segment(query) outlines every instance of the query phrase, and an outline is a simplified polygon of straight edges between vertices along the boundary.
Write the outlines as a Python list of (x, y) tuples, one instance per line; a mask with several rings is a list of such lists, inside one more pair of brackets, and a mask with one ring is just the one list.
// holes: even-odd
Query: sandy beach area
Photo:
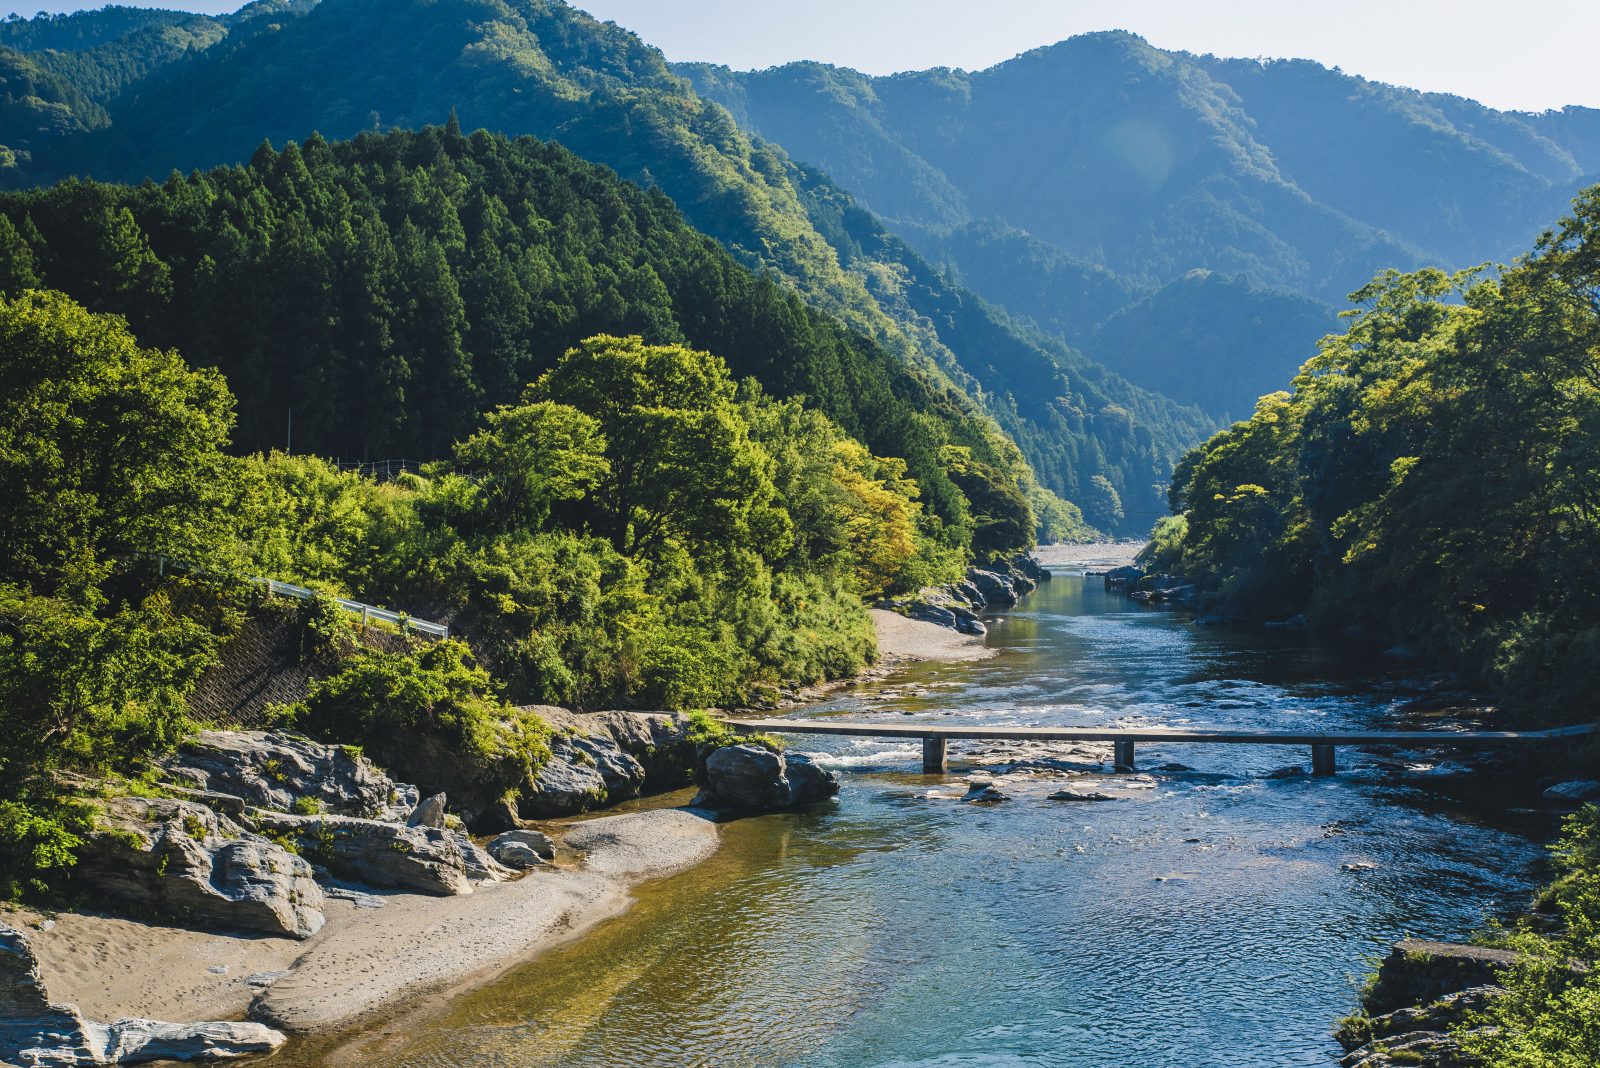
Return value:
[(1043, 545), (1036, 548), (1032, 555), (1043, 566), (1067, 570), (1103, 571), (1132, 564), (1136, 555), (1146, 544), (1144, 540), (1133, 541)]
[(708, 818), (677, 808), (604, 817), (565, 825), (564, 845), (584, 855), (572, 865), (542, 867), (515, 881), (481, 886), (468, 896), (438, 897), (396, 892), (373, 892), (382, 907), (329, 899), (324, 928), (307, 941), (199, 931), (96, 915), (65, 913), (49, 918), (22, 910), (6, 912), (4, 919), (28, 932), (53, 1002), (75, 1004), (92, 1020), (139, 1016), (181, 1023), (251, 1018), (290, 1032), (329, 1032), (412, 1010), (422, 997), (482, 982), (626, 909), (631, 885), (677, 872), (705, 859), (718, 847), (719, 831)]
[(985, 659), (995, 656), (997, 651), (986, 646), (982, 637), (965, 635), (947, 627), (928, 622), (910, 619), (890, 611), (876, 608), (869, 610), (876, 628), (880, 660), (887, 664), (911, 661), (964, 661)]

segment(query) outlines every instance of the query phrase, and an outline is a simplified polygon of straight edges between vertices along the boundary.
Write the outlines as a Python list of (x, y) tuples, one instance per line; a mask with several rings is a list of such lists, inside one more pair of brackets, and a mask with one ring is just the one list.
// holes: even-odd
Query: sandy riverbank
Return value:
[[(293, 1033), (330, 1033), (415, 1011), (450, 991), (477, 985), (627, 909), (631, 886), (685, 869), (709, 857), (720, 841), (716, 824), (687, 810), (655, 810), (586, 820), (564, 826), (563, 845), (583, 859), (537, 869), (513, 882), (482, 885), (468, 896), (442, 897), (373, 890), (366, 905), (331, 897), (325, 904), (326, 926), (308, 940), (211, 932), (95, 914), (61, 913), (49, 918), (20, 909), (0, 913), (0, 918), (27, 931), (53, 1002), (75, 1004), (88, 1019), (111, 1020), (132, 1016), (175, 1022), (254, 1019)], [(885, 668), (904, 662), (981, 660), (997, 654), (982, 639), (874, 608), (872, 615)]]
[[(307, 941), (206, 932), (92, 915), (60, 914), (42, 930), (37, 914), (13, 913), (5, 918), (27, 929), (53, 1002), (76, 1004), (91, 1020), (138, 1016), (181, 1022), (252, 1018), (291, 1032), (328, 1032), (415, 1009), (423, 997), (486, 980), (626, 909), (630, 886), (693, 866), (715, 852), (720, 836), (715, 824), (687, 810), (655, 810), (583, 821), (566, 827), (565, 844), (586, 854), (579, 864), (541, 868), (516, 881), (482, 886), (469, 896), (447, 897), (380, 892), (381, 909), (330, 899), (324, 929)], [(260, 976), (287, 973), (264, 982)]]
[(982, 637), (965, 635), (947, 627), (908, 618), (883, 609), (870, 609), (870, 614), (875, 625), (881, 661), (891, 664), (898, 661), (957, 661), (980, 660), (995, 656), (997, 651), (986, 646)]
[(1100, 571), (1132, 564), (1136, 555), (1146, 544), (1144, 540), (1133, 541), (1068, 544), (1056, 544), (1040, 546), (1034, 550), (1033, 556), (1041, 565), (1062, 569)]

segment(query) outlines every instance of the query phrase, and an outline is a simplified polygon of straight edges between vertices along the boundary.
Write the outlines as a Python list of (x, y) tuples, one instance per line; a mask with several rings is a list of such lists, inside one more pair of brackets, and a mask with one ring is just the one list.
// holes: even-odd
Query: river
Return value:
[[(1336, 778), (1268, 777), (1273, 770), (1310, 761), (1298, 748), (1140, 745), (1138, 777), (1058, 770), (1000, 778), (1012, 800), (988, 807), (959, 802), (962, 778), (923, 778), (916, 742), (795, 736), (794, 744), (841, 773), (841, 797), (811, 811), (728, 823), (723, 850), (702, 867), (644, 887), (628, 914), (446, 1006), (341, 1050), (301, 1048), (293, 1063), (380, 1063), (399, 1066), (996, 1066), (1092, 1067), (1331, 1066), (1339, 1053), (1329, 1031), (1378, 957), (1401, 935), (1453, 938), (1520, 904), (1535, 882), (1545, 825), (1493, 798), (1454, 801), (1438, 786), (1454, 780), (1440, 757), (1341, 750)], [(1302, 633), (1196, 627), (1182, 614), (1145, 609), (1102, 591), (1099, 579), (1061, 575), (991, 628), (992, 661), (922, 666), (791, 714), (982, 723), (1171, 725), (1338, 729), (1402, 723), (1416, 687), (1384, 659), (1323, 647)], [(1109, 803), (1047, 801), (1066, 776), (1119, 794)], [(959, 773), (965, 750), (954, 742), (951, 762)]]

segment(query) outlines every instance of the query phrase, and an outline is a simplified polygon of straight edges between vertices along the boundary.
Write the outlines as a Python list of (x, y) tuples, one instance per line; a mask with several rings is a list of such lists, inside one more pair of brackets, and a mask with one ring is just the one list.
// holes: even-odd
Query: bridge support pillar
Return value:
[(1118, 773), (1130, 773), (1135, 770), (1134, 749), (1134, 742), (1130, 740), (1117, 740), (1112, 743), (1114, 748), (1113, 761), (1114, 771)]
[(1316, 776), (1333, 776), (1336, 770), (1335, 753), (1335, 747), (1330, 744), (1313, 744), (1311, 748), (1312, 762), (1312, 773)]
[(947, 738), (942, 735), (930, 735), (923, 738), (922, 742), (923, 762), (923, 774), (944, 774), (947, 769)]

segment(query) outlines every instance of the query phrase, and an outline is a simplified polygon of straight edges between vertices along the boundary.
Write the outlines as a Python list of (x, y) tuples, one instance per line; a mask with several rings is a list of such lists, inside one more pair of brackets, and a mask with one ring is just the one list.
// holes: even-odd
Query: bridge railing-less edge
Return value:
[(948, 764), (949, 739), (1111, 741), (1113, 748), (1113, 770), (1121, 774), (1135, 771), (1135, 744), (1140, 741), (1192, 744), (1305, 745), (1310, 747), (1313, 776), (1335, 775), (1337, 745), (1391, 745), (1417, 747), (1484, 747), (1540, 743), (1584, 737), (1595, 731), (1595, 725), (1578, 725), (1539, 731), (1414, 731), (1314, 732), (1169, 730), (1158, 728), (1043, 728), (917, 725), (900, 722), (891, 726), (823, 720), (728, 720), (732, 728), (746, 732), (770, 732), (921, 739), (924, 774), (944, 774)]

